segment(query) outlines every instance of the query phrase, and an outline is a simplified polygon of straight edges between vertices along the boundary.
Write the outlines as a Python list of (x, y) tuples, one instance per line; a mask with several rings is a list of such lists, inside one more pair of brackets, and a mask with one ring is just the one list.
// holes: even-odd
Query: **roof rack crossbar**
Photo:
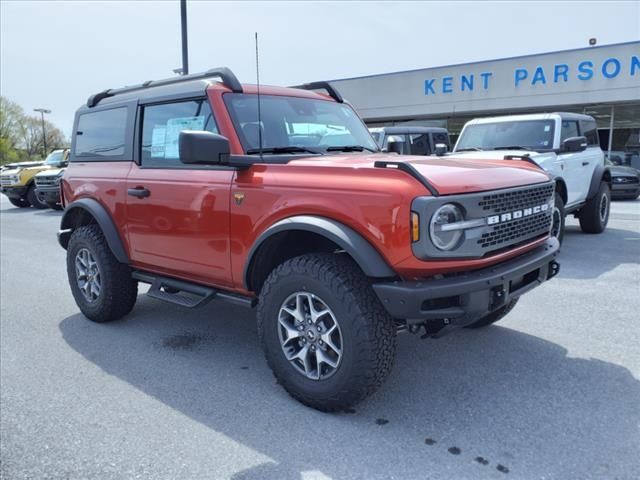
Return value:
[(289, 88), (294, 88), (308, 90), (317, 90), (322, 89), (326, 90), (330, 97), (332, 97), (336, 102), (343, 103), (344, 101), (343, 97), (329, 82), (325, 81), (318, 81), (314, 82), (308, 83), (301, 85), (293, 86)]
[(212, 68), (204, 72), (192, 74), (152, 81), (150, 80), (137, 85), (105, 90), (90, 96), (86, 103), (89, 108), (96, 106), (102, 100), (116, 95), (154, 87), (181, 83), (193, 80), (201, 80), (216, 77), (221, 79), (223, 84), (234, 92), (239, 93), (243, 92), (242, 86), (232, 71), (228, 67)]

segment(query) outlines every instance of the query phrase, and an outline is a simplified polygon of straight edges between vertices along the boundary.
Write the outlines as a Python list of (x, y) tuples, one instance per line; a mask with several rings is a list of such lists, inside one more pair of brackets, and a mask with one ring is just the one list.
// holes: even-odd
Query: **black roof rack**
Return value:
[(296, 86), (289, 87), (294, 88), (308, 90), (317, 90), (322, 89), (326, 90), (330, 97), (340, 103), (344, 103), (344, 100), (340, 93), (327, 81), (318, 81)]
[(113, 89), (108, 89), (90, 96), (87, 101), (88, 108), (94, 107), (102, 100), (106, 98), (121, 94), (158, 86), (162, 86), (181, 83), (193, 80), (198, 80), (216, 77), (221, 79), (223, 84), (236, 93), (243, 93), (242, 86), (232, 71), (228, 67), (212, 68), (204, 72), (163, 79), (154, 81), (150, 80), (138, 85), (124, 87)]

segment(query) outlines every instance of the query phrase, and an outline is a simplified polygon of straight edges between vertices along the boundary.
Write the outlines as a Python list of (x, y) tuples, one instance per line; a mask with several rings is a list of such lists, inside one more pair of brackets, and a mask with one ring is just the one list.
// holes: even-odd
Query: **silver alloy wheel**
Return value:
[(75, 259), (76, 279), (78, 287), (87, 301), (93, 302), (99, 297), (101, 289), (101, 276), (99, 267), (92, 253), (86, 248), (82, 248), (77, 253)]
[(608, 198), (606, 194), (603, 194), (601, 198), (600, 211), (600, 219), (603, 224), (606, 220), (608, 215), (608, 206), (609, 208)]
[(281, 346), (286, 358), (297, 370), (308, 378), (314, 380), (324, 380), (336, 372), (342, 358), (343, 341), (339, 325), (334, 314), (324, 301), (317, 296), (308, 292), (301, 291), (292, 294), (281, 305), (278, 316), (278, 332)]

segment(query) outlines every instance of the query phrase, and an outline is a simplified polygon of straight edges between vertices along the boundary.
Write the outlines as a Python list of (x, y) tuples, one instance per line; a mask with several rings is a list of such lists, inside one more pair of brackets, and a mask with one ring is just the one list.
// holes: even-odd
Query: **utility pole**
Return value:
[(44, 114), (50, 114), (51, 110), (46, 109), (42, 108), (35, 108), (34, 111), (37, 112), (41, 113), (42, 130), (43, 138), (43, 158), (46, 158), (47, 147), (46, 140), (46, 134), (44, 118)]
[(188, 50), (187, 27), (187, 11), (186, 0), (180, 0), (181, 20), (182, 51), (182, 75), (189, 75), (188, 56)]

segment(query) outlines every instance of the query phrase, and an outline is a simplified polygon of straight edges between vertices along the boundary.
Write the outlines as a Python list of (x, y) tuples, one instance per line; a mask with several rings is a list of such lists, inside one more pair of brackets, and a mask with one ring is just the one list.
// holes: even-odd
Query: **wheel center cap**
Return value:
[(307, 336), (310, 341), (314, 341), (316, 338), (316, 333), (312, 330), (308, 330), (306, 334), (307, 334)]

